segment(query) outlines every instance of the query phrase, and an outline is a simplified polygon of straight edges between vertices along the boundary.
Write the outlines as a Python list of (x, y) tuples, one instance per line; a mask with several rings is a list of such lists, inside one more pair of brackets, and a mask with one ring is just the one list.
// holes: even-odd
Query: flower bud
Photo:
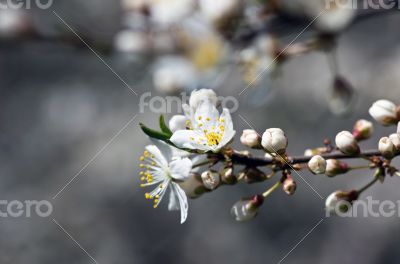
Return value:
[(373, 132), (373, 124), (367, 120), (361, 119), (356, 122), (353, 129), (353, 135), (357, 141), (365, 140), (371, 137), (371, 136)]
[(334, 159), (329, 159), (327, 160), (326, 161), (326, 166), (325, 175), (327, 175), (329, 177), (333, 177), (340, 174), (343, 174), (349, 171), (350, 169), (347, 163)]
[(219, 186), (221, 181), (219, 173), (215, 171), (210, 170), (202, 173), (201, 177), (203, 182), (204, 187), (210, 190), (213, 190)]
[(190, 104), (191, 109), (197, 109), (201, 102), (205, 101), (209, 101), (215, 106), (217, 105), (218, 101), (218, 99), (216, 93), (211, 89), (206, 89), (205, 88), (201, 89), (192, 91), (189, 101), (189, 106)]
[(245, 181), (248, 183), (252, 183), (259, 182), (263, 181), (267, 179), (267, 177), (264, 172), (255, 167), (246, 167), (243, 171)]
[(355, 154), (359, 154), (360, 150), (360, 149), (357, 142), (355, 138), (350, 132), (346, 131), (341, 131), (343, 132), (338, 133), (335, 139), (336, 145), (342, 153), (347, 154), (353, 155)]
[(254, 130), (250, 129), (244, 129), (242, 135), (240, 138), (241, 143), (246, 146), (252, 148), (261, 148), (261, 138), (259, 134)]
[(358, 192), (354, 190), (350, 191), (337, 191), (329, 195), (326, 200), (325, 204), (327, 213), (331, 214), (335, 214), (346, 213), (351, 207), (353, 202), (358, 199)]
[(397, 113), (396, 105), (392, 102), (387, 100), (378, 100), (370, 107), (369, 112), (372, 117), (379, 123), (385, 126), (387, 126), (395, 124), (399, 121)]
[(383, 157), (390, 159), (394, 157), (396, 152), (396, 149), (392, 141), (387, 137), (382, 137), (379, 142), (379, 146), (378, 148)]
[(233, 216), (234, 216), (236, 221), (247, 221), (253, 219), (257, 214), (258, 209), (262, 204), (265, 198), (261, 195), (257, 195), (249, 199), (245, 199), (241, 200), (234, 204), (231, 210), (232, 217)]
[(221, 179), (223, 183), (231, 185), (236, 183), (237, 181), (236, 177), (235, 176), (233, 171), (233, 167), (232, 166), (228, 166), (223, 169), (221, 173)]
[(187, 123), (189, 120), (186, 116), (182, 115), (175, 115), (170, 119), (169, 123), (169, 127), (172, 132), (175, 132), (179, 130), (185, 130), (187, 126)]
[(261, 143), (264, 149), (271, 153), (285, 154), (288, 143), (287, 137), (285, 135), (283, 131), (279, 128), (270, 128), (265, 131), (262, 136), (262, 141)]
[(317, 156), (313, 156), (308, 163), (308, 166), (311, 172), (315, 174), (321, 174), (325, 173), (326, 167), (326, 163), (325, 159), (321, 156), (319, 155), (315, 155)]
[(291, 195), (293, 195), (295, 193), (297, 186), (296, 182), (293, 179), (289, 174), (285, 180), (284, 179), (283, 186), (283, 190), (286, 194)]
[(391, 140), (397, 151), (400, 151), (400, 133), (393, 133), (395, 134), (391, 134), (389, 137), (390, 141)]
[(186, 194), (189, 198), (194, 199), (199, 197), (203, 194), (209, 191), (209, 190), (204, 187), (202, 179), (199, 173), (192, 173), (189, 177), (189, 178), (179, 184), (180, 187), (184, 190)]

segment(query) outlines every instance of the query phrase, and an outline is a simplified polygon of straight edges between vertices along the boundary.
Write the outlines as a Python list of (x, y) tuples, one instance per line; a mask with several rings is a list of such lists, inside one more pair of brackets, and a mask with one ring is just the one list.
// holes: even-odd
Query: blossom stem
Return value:
[(370, 167), (370, 165), (363, 165), (359, 166), (352, 166), (348, 169), (352, 170), (365, 169), (369, 169)]
[(358, 190), (358, 193), (359, 195), (363, 192), (368, 189), (376, 183), (379, 179), (378, 177), (373, 177), (375, 178), (363, 187)]
[(283, 182), (279, 181), (277, 182), (270, 188), (262, 194), (264, 198), (268, 197), (271, 193), (277, 189), (282, 183)]

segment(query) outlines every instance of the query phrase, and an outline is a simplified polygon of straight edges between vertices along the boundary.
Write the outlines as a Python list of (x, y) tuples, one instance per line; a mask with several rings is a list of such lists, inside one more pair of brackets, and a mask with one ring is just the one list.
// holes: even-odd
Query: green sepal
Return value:
[(172, 132), (167, 125), (166, 126), (165, 120), (163, 115), (160, 115), (159, 122), (160, 128), (163, 133), (169, 136), (169, 138), (171, 137), (173, 133)]

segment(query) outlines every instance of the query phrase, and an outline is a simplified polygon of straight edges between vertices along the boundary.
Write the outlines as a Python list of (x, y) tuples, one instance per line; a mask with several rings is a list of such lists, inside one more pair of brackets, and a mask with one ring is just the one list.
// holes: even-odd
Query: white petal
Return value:
[(212, 126), (216, 127), (217, 123), (217, 121), (219, 118), (219, 113), (218, 111), (212, 102), (208, 101), (203, 101), (196, 110), (194, 117), (194, 129), (198, 129), (198, 130), (202, 131), (205, 129), (210, 130)]
[(186, 221), (188, 213), (188, 203), (186, 194), (177, 183), (172, 183), (171, 186), (173, 189), (178, 199), (180, 207), (181, 215), (181, 224), (182, 224)]
[[(202, 144), (202, 143), (198, 141), (203, 141), (204, 139), (203, 135), (199, 135), (199, 132), (191, 130), (179, 130), (174, 133), (170, 139), (172, 143), (176, 145), (177, 147), (182, 148), (201, 150), (206, 151), (210, 150), (210, 148), (209, 147)], [(203, 140), (201, 139), (203, 136)]]
[(150, 138), (150, 139), (155, 146), (159, 149), (161, 153), (165, 158), (165, 159), (167, 162), (172, 159), (173, 155), (173, 153), (172, 146), (171, 146), (164, 142), (153, 138)]
[(177, 159), (173, 161), (169, 164), (170, 169), (171, 177), (178, 180), (183, 180), (189, 177), (192, 166), (192, 162), (190, 159), (186, 158), (182, 159)]
[(169, 200), (168, 209), (170, 211), (176, 211), (180, 209), (179, 201), (177, 195), (176, 195), (174, 190), (172, 186), (171, 187)]
[(233, 130), (233, 125), (232, 121), (231, 116), (228, 109), (224, 108), (221, 117), (221, 119), (224, 119), (224, 123), (225, 131), (223, 136), (218, 146), (218, 150), (219, 149), (227, 145), (233, 138), (236, 133), (237, 132)]
[(158, 166), (163, 167), (167, 167), (168, 165), (167, 159), (163, 155), (158, 147), (154, 145), (149, 145), (144, 148), (148, 151), (149, 151), (150, 154), (154, 156), (153, 160), (155, 161)]

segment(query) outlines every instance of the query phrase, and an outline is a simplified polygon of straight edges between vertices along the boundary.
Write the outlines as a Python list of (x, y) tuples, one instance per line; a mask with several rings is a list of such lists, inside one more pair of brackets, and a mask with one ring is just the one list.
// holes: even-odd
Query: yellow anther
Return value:
[(148, 150), (144, 151), (144, 156), (147, 157), (149, 156), (149, 152), (147, 151)]
[(198, 120), (202, 120), (202, 116), (200, 116), (199, 115)]
[(161, 196), (158, 195), (156, 195), (155, 198), (157, 199)]
[(157, 164), (153, 161), (153, 162), (150, 163), (153, 165), (153, 166)]
[(146, 179), (143, 175), (140, 179), (142, 181), (144, 181)]
[(140, 168), (144, 168), (145, 165), (144, 164), (140, 164)]
[(145, 193), (145, 197), (146, 199), (150, 199), (150, 194), (149, 193)]
[(145, 184), (141, 184), (140, 187), (145, 187)]
[(142, 171), (138, 174), (143, 175), (144, 175), (144, 172)]
[(155, 203), (157, 204), (159, 201), (158, 199), (155, 199), (154, 202)]
[(210, 121), (211, 120), (208, 116), (206, 119), (206, 121)]
[(190, 140), (194, 141), (194, 137), (190, 137)]
[(140, 159), (140, 161), (144, 161), (145, 157), (143, 156), (141, 156)]

